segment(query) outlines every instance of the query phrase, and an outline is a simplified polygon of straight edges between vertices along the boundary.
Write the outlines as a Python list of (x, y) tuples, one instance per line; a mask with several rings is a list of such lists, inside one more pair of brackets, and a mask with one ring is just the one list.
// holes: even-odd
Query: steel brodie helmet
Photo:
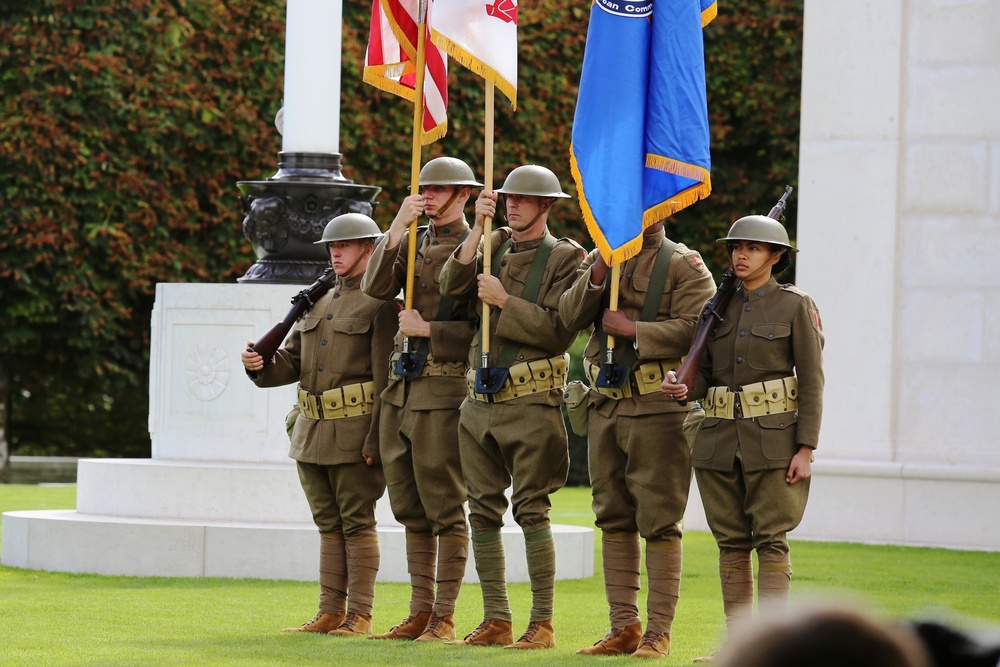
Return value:
[(451, 157), (438, 157), (427, 162), (419, 173), (419, 186), (438, 185), (448, 185), (478, 187), (483, 187), (482, 183), (476, 181), (473, 171), (466, 163), (459, 159)]
[(523, 195), (553, 198), (572, 198), (567, 194), (562, 192), (559, 180), (553, 172), (547, 168), (537, 165), (523, 165), (512, 170), (505, 180), (502, 187), (495, 191), (499, 193)]
[(313, 244), (322, 244), (337, 241), (368, 239), (376, 239), (383, 234), (375, 222), (368, 216), (358, 213), (348, 213), (337, 216), (328, 222), (321, 238)]
[(725, 244), (734, 241), (756, 241), (781, 246), (793, 252), (798, 252), (798, 249), (791, 245), (786, 229), (779, 221), (764, 215), (750, 215), (739, 219), (733, 223), (726, 237), (717, 239), (717, 242)]

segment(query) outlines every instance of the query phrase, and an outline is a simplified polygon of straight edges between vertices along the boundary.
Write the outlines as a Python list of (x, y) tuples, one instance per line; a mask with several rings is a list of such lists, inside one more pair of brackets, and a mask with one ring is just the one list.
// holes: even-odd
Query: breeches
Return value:
[(385, 481), (380, 466), (369, 466), (362, 461), (355, 464), (322, 465), (297, 462), (298, 474), (316, 525), (321, 533), (340, 533), (349, 538), (358, 531), (376, 526), (375, 503), (385, 492)]
[(546, 528), (549, 524), (550, 494), (565, 485), (569, 467), (568, 442), (561, 409), (557, 406), (541, 404), (520, 404), (516, 401), (492, 404), (467, 399), (462, 405), (458, 431), (463, 473), (468, 491), (470, 522), (474, 530), (494, 529), (503, 525), (502, 517), (508, 505), (504, 491), (513, 484), (512, 500), (514, 520), (525, 530)]
[(438, 535), (451, 532), (467, 533), (467, 524), (463, 505), (466, 499), (466, 492), (458, 446), (459, 409), (412, 410), (407, 407), (398, 407), (382, 402), (380, 419), (380, 453), (391, 505), (395, 518), (410, 531)]
[(745, 473), (738, 457), (731, 472), (697, 469), (695, 473), (709, 525), (721, 550), (749, 551), (754, 548), (759, 554), (766, 553), (784, 555), (788, 553), (787, 533), (798, 525), (803, 515), (808, 497), (810, 482), (808, 478), (793, 485), (785, 483), (786, 467)]
[(690, 452), (682, 433), (685, 413), (665, 413), (635, 416), (612, 415), (605, 418), (595, 410), (591, 410), (588, 422), (588, 458), (596, 525), (606, 532), (638, 532), (644, 539), (657, 540), (681, 536), (680, 524), (686, 507), (691, 478)]

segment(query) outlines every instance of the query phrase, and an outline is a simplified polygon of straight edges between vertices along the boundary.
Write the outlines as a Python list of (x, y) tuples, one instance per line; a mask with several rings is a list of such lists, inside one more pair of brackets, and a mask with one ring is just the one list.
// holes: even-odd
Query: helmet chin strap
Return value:
[(448, 198), (443, 206), (439, 208), (438, 212), (432, 215), (428, 215), (428, 218), (435, 220), (439, 219), (451, 206), (459, 196), (461, 188), (466, 186), (453, 186), (453, 194)]
[(526, 226), (524, 230), (519, 233), (523, 234), (528, 232), (532, 229), (542, 216), (544, 214), (548, 211), (552, 203), (551, 199), (543, 199), (542, 205), (539, 207), (539, 211), (536, 215)]
[(360, 263), (370, 256), (373, 250), (374, 245), (372, 241), (369, 240), (365, 242), (368, 247), (364, 253), (359, 255), (355, 262), (349, 267), (348, 271), (344, 274), (343, 278), (351, 278), (355, 277), (354, 273)]

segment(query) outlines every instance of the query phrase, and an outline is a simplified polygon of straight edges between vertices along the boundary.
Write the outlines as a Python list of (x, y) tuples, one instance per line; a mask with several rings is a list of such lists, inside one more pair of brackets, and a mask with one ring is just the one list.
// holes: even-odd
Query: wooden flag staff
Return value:
[[(494, 86), (492, 82), (487, 81), (485, 88), (484, 154), (484, 190), (490, 193), (493, 189), (494, 127)], [(483, 275), (491, 275), (492, 269), (492, 252), (491, 245), (492, 225), (493, 217), (486, 217), (484, 221), (483, 244)], [(489, 368), (490, 334), (490, 308), (487, 304), (483, 304), (482, 321), (482, 368)]]
[[(607, 337), (605, 362), (595, 382), (596, 386), (607, 388), (621, 388), (627, 379), (630, 369), (614, 364), (614, 353), (615, 341), (614, 336), (609, 334)], [(621, 263), (611, 266), (611, 281), (609, 310), (618, 310), (620, 283)]]
[[(494, 394), (498, 392), (509, 375), (509, 368), (491, 368), (489, 357), (491, 340), (490, 335), (490, 305), (483, 302), (480, 327), (482, 352), (480, 368), (476, 371), (475, 392), (485, 394)], [(487, 80), (485, 89), (484, 156), (484, 191), (493, 192), (494, 127), (494, 97), (495, 85)], [(484, 221), (483, 242), (483, 275), (492, 275), (492, 251), (491, 244), (493, 217), (486, 217)]]
[[(426, 28), (427, 0), (420, 0), (418, 8), (418, 27), (415, 93), (412, 137), (410, 193), (420, 193), (419, 181), (422, 141), (424, 98), (424, 87), (426, 56)], [(408, 310), (412, 309), (418, 230), (418, 219), (414, 219), (409, 225), (408, 232), (407, 264), (406, 283), (404, 295), (404, 308)], [(413, 353), (409, 336), (402, 339), (401, 354), (394, 371), (399, 375), (413, 377), (420, 373), (426, 359)]]

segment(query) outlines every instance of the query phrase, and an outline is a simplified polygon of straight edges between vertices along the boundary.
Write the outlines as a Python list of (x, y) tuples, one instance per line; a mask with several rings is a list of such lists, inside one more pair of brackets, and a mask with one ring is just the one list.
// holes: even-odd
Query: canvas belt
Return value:
[(566, 354), (561, 356), (521, 363), (511, 367), (509, 377), (497, 394), (479, 394), (474, 391), (476, 374), (476, 369), (469, 369), (466, 373), (469, 397), (477, 401), (495, 403), (554, 389), (561, 389), (565, 387), (570, 355)]
[(794, 375), (784, 378), (744, 385), (740, 391), (734, 392), (723, 386), (709, 388), (704, 401), (705, 416), (726, 419), (750, 419), (764, 415), (792, 412), (797, 411), (797, 379)]
[[(419, 375), (414, 377), (434, 377), (438, 376), (451, 377), (459, 377), (463, 376), (467, 367), (467, 363), (463, 361), (457, 362), (438, 362), (427, 360), (424, 365)], [(402, 379), (407, 380), (412, 379), (412, 376), (403, 376), (396, 374), (395, 370), (397, 361), (401, 358), (401, 352), (394, 352), (390, 355), (389, 362), (389, 379), (392, 380)]]
[(307, 419), (322, 420), (330, 420), (358, 416), (371, 413), (374, 405), (374, 382), (370, 381), (343, 386), (328, 390), (320, 394), (314, 394), (298, 387), (298, 404), (301, 412)]
[(585, 371), (592, 390), (615, 400), (619, 400), (639, 395), (644, 395), (661, 391), (661, 387), (666, 371), (679, 369), (682, 359), (666, 359), (645, 362), (629, 375), (628, 381), (620, 388), (598, 386), (596, 380), (602, 368), (601, 364), (593, 364), (589, 360), (585, 362)]

